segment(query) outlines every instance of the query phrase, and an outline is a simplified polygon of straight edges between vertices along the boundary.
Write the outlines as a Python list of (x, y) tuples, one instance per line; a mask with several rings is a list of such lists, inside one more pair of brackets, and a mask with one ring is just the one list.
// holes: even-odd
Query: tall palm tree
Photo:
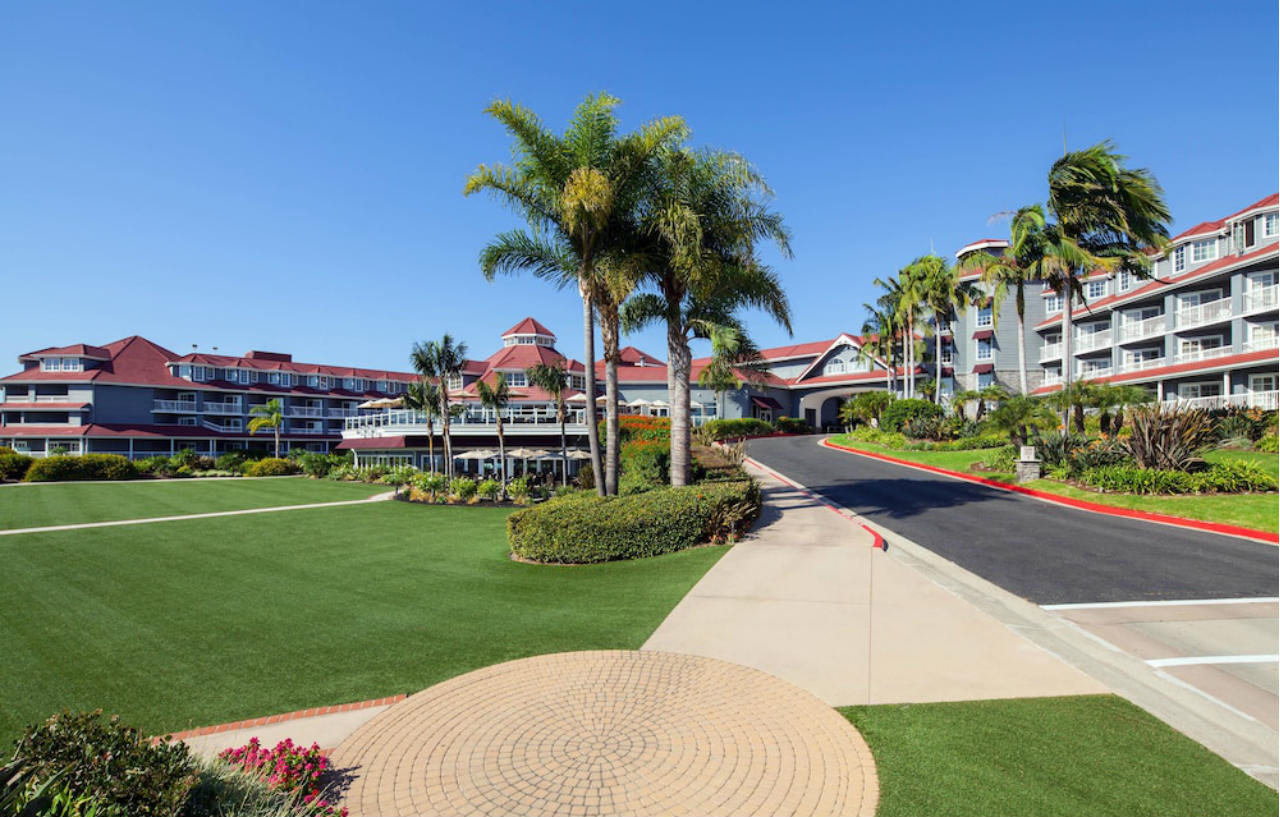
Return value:
[(440, 407), (441, 403), (439, 386), (433, 381), (424, 377), (408, 385), (404, 398), (404, 403), (407, 408), (421, 412), (425, 416), (427, 423), (429, 455), (429, 469), (431, 473), (435, 474), (434, 447), (434, 419), (440, 415)]
[(767, 363), (751, 339), (734, 319), (730, 318), (729, 322), (706, 327), (712, 348), (712, 353), (708, 362), (699, 373), (697, 381), (700, 386), (714, 390), (720, 403), (717, 410), (717, 417), (723, 417), (723, 394), (729, 390), (741, 388), (747, 383), (763, 385)]
[(271, 428), (274, 433), (274, 455), (278, 458), (280, 454), (280, 430), (284, 420), (283, 407), (280, 399), (271, 399), (264, 404), (252, 406), (250, 410), (251, 419), (248, 424), (248, 430), (250, 434), (256, 434), (261, 428)]
[(1171, 218), (1160, 184), (1149, 170), (1125, 168), (1126, 157), (1118, 153), (1113, 142), (1106, 140), (1082, 150), (1067, 152), (1051, 166), (1048, 176), (1049, 195), (1048, 210), (1056, 222), (1046, 230), (1046, 269), (1056, 290), (1063, 294), (1062, 334), (1063, 350), (1063, 388), (1071, 387), (1072, 361), (1071, 339), (1073, 298), (1079, 296), (1084, 304), (1080, 276), (1093, 268), (1127, 271), (1139, 277), (1149, 277), (1151, 265), (1146, 249), (1162, 250), (1168, 243), (1169, 233), (1166, 222)]
[(564, 482), (568, 482), (568, 468), (566, 422), (566, 405), (564, 392), (569, 388), (569, 376), (562, 361), (550, 364), (540, 363), (526, 370), (528, 381), (531, 385), (547, 392), (555, 402), (557, 421), (560, 427), (561, 451)]
[(459, 377), (466, 362), (467, 345), (462, 342), (455, 342), (450, 334), (446, 333), (440, 340), (414, 344), (410, 357), (411, 366), (424, 378), (434, 383), (438, 390), (439, 415), (441, 420), (446, 474), (452, 476), (454, 467), (451, 439), (451, 421), (453, 414), (450, 404), (450, 379)]
[(504, 426), (502, 413), (510, 399), (510, 390), (504, 373), (496, 372), (492, 386), (484, 380), (476, 380), (476, 392), (481, 404), (494, 412), (496, 419), (496, 430), (499, 448), (501, 494), (505, 499), (507, 478), (505, 451)]
[(576, 283), (582, 301), (587, 424), (594, 432), (588, 436), (597, 491), (605, 493), (604, 472), (596, 433), (594, 311), (601, 294), (598, 262), (634, 239), (636, 231), (634, 217), (644, 175), (657, 153), (687, 139), (688, 129), (681, 117), (660, 118), (632, 133), (618, 136), (615, 112), (619, 99), (603, 93), (587, 97), (578, 107), (564, 135), (552, 134), (531, 110), (506, 100), (493, 102), (486, 110), (514, 137), (514, 165), (482, 165), (466, 179), (464, 195), (488, 190), (523, 216), (529, 227), (499, 234), (481, 251), (480, 264), (485, 278), (526, 270), (561, 287)]
[(916, 259), (910, 266), (912, 277), (920, 282), (922, 306), (931, 313), (934, 321), (935, 349), (935, 375), (933, 383), (934, 403), (941, 403), (941, 368), (943, 327), (947, 325), (961, 313), (973, 299), (975, 294), (970, 286), (959, 278), (958, 270), (938, 255), (930, 254)]
[(893, 311), (902, 329), (903, 358), (905, 368), (904, 397), (913, 397), (915, 390), (916, 347), (915, 326), (925, 304), (926, 282), (920, 268), (909, 265), (899, 271), (898, 276), (891, 276), (886, 280), (876, 279), (872, 282), (886, 291), (877, 301), (882, 307)]
[(785, 257), (790, 257), (789, 236), (780, 216), (767, 208), (771, 192), (760, 175), (739, 155), (725, 151), (679, 149), (660, 153), (644, 207), (643, 227), (648, 239), (639, 251), (653, 291), (633, 298), (627, 305), (623, 322), (629, 331), (660, 320), (666, 324), (668, 351), (668, 390), (671, 402), (671, 485), (687, 485), (690, 463), (691, 424), (690, 389), (693, 338), (713, 340), (713, 358), (738, 341), (716, 344), (717, 335), (727, 330), (745, 337), (745, 328), (736, 315), (741, 308), (759, 308), (790, 331), (790, 307), (779, 280), (756, 256), (756, 244), (761, 240), (772, 241)]
[(1029, 392), (1025, 334), (1025, 290), (1027, 283), (1044, 278), (1045, 232), (1046, 221), (1043, 209), (1039, 204), (1021, 207), (1013, 214), (1010, 228), (1011, 238), (1008, 252), (996, 255), (983, 251), (967, 254), (958, 265), (959, 272), (980, 271), (982, 283), (991, 290), (993, 325), (997, 321), (1000, 308), (1009, 291), (1013, 292), (1018, 324), (1019, 385), (1021, 394), (1025, 395)]
[(896, 395), (896, 374), (899, 348), (897, 338), (899, 330), (894, 311), (887, 309), (877, 308), (864, 303), (864, 308), (869, 316), (862, 326), (861, 331), (863, 342), (857, 351), (857, 359), (861, 362), (868, 362), (873, 365), (882, 361), (887, 362), (886, 375), (886, 387), (890, 395)]

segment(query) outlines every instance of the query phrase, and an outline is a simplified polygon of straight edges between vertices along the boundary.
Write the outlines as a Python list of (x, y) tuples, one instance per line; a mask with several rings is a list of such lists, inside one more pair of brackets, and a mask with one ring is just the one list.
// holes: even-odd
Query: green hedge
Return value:
[(758, 484), (752, 481), (663, 488), (629, 496), (603, 497), (578, 494), (512, 514), (507, 520), (508, 541), (514, 555), (535, 562), (585, 564), (653, 556), (685, 549), (701, 543), (732, 540), (746, 531), (759, 515), (762, 500)]
[(762, 420), (751, 418), (741, 418), (739, 419), (720, 419), (707, 422), (701, 428), (701, 433), (716, 441), (753, 436), (773, 434), (774, 429), (771, 424)]
[(911, 420), (934, 418), (940, 419), (946, 414), (943, 408), (927, 400), (915, 398), (893, 400), (881, 413), (880, 426), (883, 430), (891, 432), (902, 431), (905, 424)]
[(75, 481), (90, 480), (128, 480), (138, 478), (138, 471), (134, 464), (125, 457), (117, 454), (87, 454), (78, 456), (63, 455), (46, 457), (33, 461), (26, 473), (25, 480), (31, 482)]
[(22, 480), (25, 476), (33, 461), (32, 457), (22, 454), (9, 451), (0, 453), (0, 481), (7, 480), (13, 481)]
[(776, 419), (774, 425), (777, 431), (781, 433), (794, 434), (809, 434), (813, 432), (813, 428), (805, 421), (801, 419), (787, 416), (783, 416)]
[(1078, 477), (1084, 484), (1110, 491), (1141, 494), (1184, 494), (1264, 492), (1277, 490), (1277, 480), (1252, 463), (1217, 463), (1202, 471), (1196, 472), (1139, 468), (1135, 466), (1113, 465), (1085, 469)]
[(294, 461), (283, 458), (266, 458), (243, 465), (243, 470), (246, 477), (262, 477), (294, 475), (301, 472), (301, 467)]

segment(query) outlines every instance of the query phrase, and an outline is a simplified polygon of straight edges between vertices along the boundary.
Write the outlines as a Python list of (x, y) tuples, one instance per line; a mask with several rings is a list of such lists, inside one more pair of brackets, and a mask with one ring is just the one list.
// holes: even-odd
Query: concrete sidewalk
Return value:
[(681, 601), (641, 649), (701, 655), (755, 667), (803, 687), (832, 706), (1105, 693), (1107, 688), (911, 568), (894, 553), (873, 548), (873, 535), (810, 496), (752, 467), (764, 487), (767, 506), (753, 533), (722, 558)]

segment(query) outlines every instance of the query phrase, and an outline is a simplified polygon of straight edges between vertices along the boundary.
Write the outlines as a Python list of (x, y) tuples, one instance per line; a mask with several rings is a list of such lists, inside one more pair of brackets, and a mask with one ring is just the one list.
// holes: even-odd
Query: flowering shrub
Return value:
[(320, 817), (346, 817), (348, 810), (336, 806), (323, 798), (322, 778), (330, 762), (315, 742), (306, 750), (286, 738), (270, 750), (263, 748), (255, 736), (245, 746), (225, 750), (217, 757), (231, 765), (259, 775), (273, 788), (283, 792), (300, 792), (305, 814)]
[[(639, 415), (620, 415), (619, 420), (619, 440), (622, 444), (634, 440), (670, 440), (670, 417), (655, 417)], [(605, 423), (601, 420), (599, 427), (601, 440), (605, 435)]]
[(265, 458), (248, 464), (244, 468), (244, 474), (248, 477), (259, 477), (282, 476), (297, 474), (302, 470), (298, 464), (290, 460), (282, 458)]

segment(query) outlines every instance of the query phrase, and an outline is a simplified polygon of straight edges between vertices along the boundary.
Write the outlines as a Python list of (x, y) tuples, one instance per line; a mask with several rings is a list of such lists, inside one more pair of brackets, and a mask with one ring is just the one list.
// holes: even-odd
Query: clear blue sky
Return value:
[[(496, 96), (518, 99), (559, 129), (585, 92), (605, 89), (620, 97), (627, 129), (657, 115), (684, 114), (698, 143), (740, 150), (764, 171), (794, 234), (795, 260), (776, 263), (792, 299), (798, 341), (820, 339), (860, 326), (873, 281), (933, 247), (946, 254), (970, 240), (1006, 232), (991, 214), (1045, 198), (1046, 169), (1062, 149), (1064, 123), (1072, 147), (1109, 137), (1162, 181), (1180, 228), (1228, 213), (1277, 189), (1277, 5), (1271, 0), (1208, 8), (1199, 3), (920, 4), (638, 3), (615, 11), (606, 3), (240, 2), (10, 2), (0, 7), (0, 370), (13, 371), (17, 354), (37, 347), (142, 334), (182, 353), (194, 343), (238, 354), (252, 347), (286, 351), (307, 362), (404, 368), (410, 342), (448, 331), (488, 355), (501, 331), (530, 313), (559, 333), (563, 352), (581, 355), (577, 294), (553, 291), (531, 278), (483, 282), (475, 258), (486, 239), (517, 221), (492, 200), (461, 197), (462, 178), (479, 163), (508, 159), (509, 140), (481, 109)], [(757, 316), (750, 324), (761, 345), (786, 343), (786, 334)], [(630, 341), (665, 358), (663, 335), (653, 330)]]

